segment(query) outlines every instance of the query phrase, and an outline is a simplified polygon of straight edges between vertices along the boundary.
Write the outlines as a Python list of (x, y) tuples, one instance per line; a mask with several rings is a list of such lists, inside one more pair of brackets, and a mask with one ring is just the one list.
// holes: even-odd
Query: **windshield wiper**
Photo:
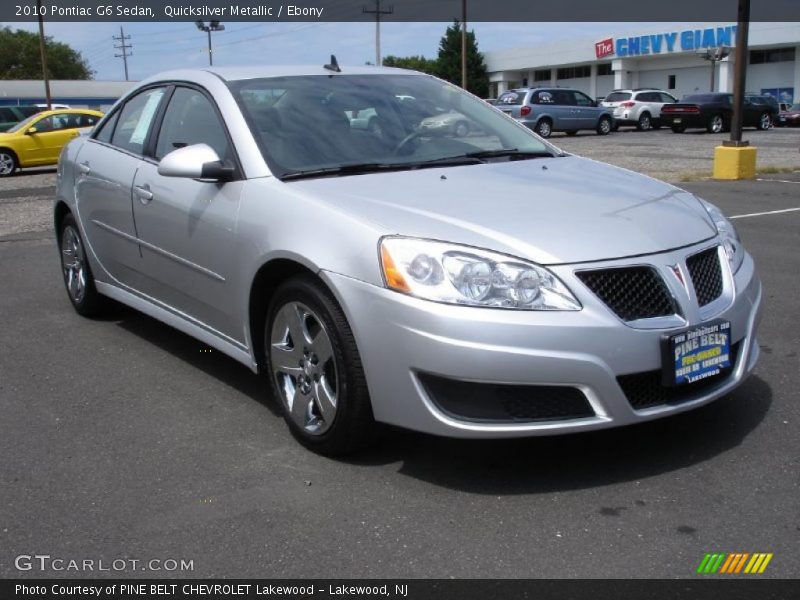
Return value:
[(484, 159), (506, 157), (523, 159), (544, 158), (550, 158), (562, 156), (562, 155), (546, 151), (532, 151), (520, 150), (513, 147), (508, 149), (486, 150), (467, 153), (462, 156), (466, 157)]
[(306, 170), (288, 173), (279, 177), (283, 181), (330, 176), (353, 175), (396, 170), (402, 170), (410, 168), (407, 164), (401, 163), (360, 163), (356, 164), (348, 164), (340, 166)]

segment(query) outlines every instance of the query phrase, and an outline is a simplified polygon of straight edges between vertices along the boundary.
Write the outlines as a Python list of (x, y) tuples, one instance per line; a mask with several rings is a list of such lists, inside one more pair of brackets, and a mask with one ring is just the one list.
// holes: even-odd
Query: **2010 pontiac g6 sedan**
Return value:
[[(223, 68), (175, 71), (152, 77), (121, 99), (90, 135), (71, 142), (63, 152), (58, 172), (55, 223), (67, 293), (78, 314), (92, 316), (109, 297), (150, 315), (266, 375), (292, 432), (305, 445), (326, 455), (352, 452), (373, 439), (378, 422), (446, 436), (485, 438), (565, 433), (631, 424), (696, 408), (724, 395), (742, 383), (757, 363), (761, 284), (732, 224), (712, 205), (681, 189), (631, 172), (564, 153), (481, 100), (431, 76), (400, 70), (368, 67), (340, 68), (333, 65), (296, 68)], [(470, 122), (464, 136), (419, 124), (446, 111), (458, 113)], [(353, 128), (351, 114), (371, 114), (380, 126)]]

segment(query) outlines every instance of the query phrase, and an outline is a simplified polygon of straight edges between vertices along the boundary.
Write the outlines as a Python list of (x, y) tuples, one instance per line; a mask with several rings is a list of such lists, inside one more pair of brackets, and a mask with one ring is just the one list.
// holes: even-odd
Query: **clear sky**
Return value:
[[(374, 62), (375, 50), (375, 27), (373, 23), (313, 23), (227, 22), (225, 32), (213, 33), (214, 65), (285, 64), (324, 64), (333, 52), (341, 65)], [(112, 36), (119, 35), (120, 24), (131, 38), (133, 56), (129, 60), (130, 79), (137, 80), (163, 70), (182, 67), (200, 67), (208, 64), (206, 34), (197, 30), (193, 23), (45, 23), (46, 34), (77, 49), (88, 59), (97, 80), (123, 80), (124, 76), (122, 60), (115, 57)], [(532, 45), (549, 41), (597, 36), (597, 39), (629, 31), (666, 31), (674, 29), (675, 23), (474, 23), (468, 27), (475, 30), (479, 48), (483, 51)], [(420, 54), (430, 58), (436, 57), (438, 44), (446, 28), (447, 23), (382, 23), (382, 55), (404, 56)], [(10, 27), (37, 31), (37, 23), (1, 23)]]

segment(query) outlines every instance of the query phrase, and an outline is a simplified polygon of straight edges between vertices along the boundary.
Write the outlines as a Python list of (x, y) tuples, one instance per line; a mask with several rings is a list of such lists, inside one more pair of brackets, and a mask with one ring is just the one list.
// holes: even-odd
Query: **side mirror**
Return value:
[(31, 127), (27, 129), (25, 133), (27, 135), (32, 135), (37, 133), (38, 131), (36, 127)]
[(209, 145), (200, 143), (191, 145), (176, 149), (163, 157), (158, 166), (158, 173), (163, 176), (196, 179), (203, 179), (219, 181), (230, 181), (234, 174), (234, 168), (223, 164), (216, 152)]

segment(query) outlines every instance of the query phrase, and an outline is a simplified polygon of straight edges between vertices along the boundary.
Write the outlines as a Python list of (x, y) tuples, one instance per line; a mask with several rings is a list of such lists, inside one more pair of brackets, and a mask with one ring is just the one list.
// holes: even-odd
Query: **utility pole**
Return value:
[(199, 30), (207, 33), (208, 37), (208, 47), (209, 65), (213, 67), (213, 58), (211, 34), (213, 32), (225, 31), (225, 26), (218, 21), (210, 21), (208, 26), (204, 21), (199, 20), (194, 23)]
[(750, 0), (739, 0), (738, 7), (738, 20), (736, 36), (733, 109), (730, 137), (730, 141), (723, 145), (738, 146), (748, 145), (748, 142), (742, 142), (742, 125), (744, 94), (746, 87), (746, 79), (750, 9)]
[(462, 81), (462, 87), (465, 91), (467, 88), (467, 11), (466, 0), (462, 0), (462, 15), (461, 48), (461, 59)]
[(49, 78), (46, 59), (45, 36), (44, 31), (43, 12), (41, 0), (36, 0), (36, 4), (38, 19), (40, 54), (42, 66), (43, 79), (45, 87), (46, 101), (48, 110), (52, 110), (52, 102)]
[(393, 14), (394, 10), (393, 6), (391, 6), (386, 10), (381, 10), (381, 0), (375, 0), (375, 10), (369, 10), (365, 7), (361, 9), (364, 14), (374, 14), (376, 22), (376, 38), (375, 45), (376, 43), (375, 51), (376, 57), (375, 62), (376, 66), (382, 66), (382, 62), (380, 44), (380, 24), (382, 15), (388, 15)]
[(120, 28), (120, 37), (112, 36), (112, 40), (121, 42), (119, 46), (115, 45), (114, 48), (122, 50), (122, 54), (115, 54), (114, 56), (118, 58), (123, 58), (125, 78), (125, 82), (129, 80), (127, 57), (132, 56), (132, 51), (129, 55), (128, 50), (132, 49), (132, 45), (126, 43), (126, 41), (131, 39), (130, 35), (125, 36), (122, 26)]

